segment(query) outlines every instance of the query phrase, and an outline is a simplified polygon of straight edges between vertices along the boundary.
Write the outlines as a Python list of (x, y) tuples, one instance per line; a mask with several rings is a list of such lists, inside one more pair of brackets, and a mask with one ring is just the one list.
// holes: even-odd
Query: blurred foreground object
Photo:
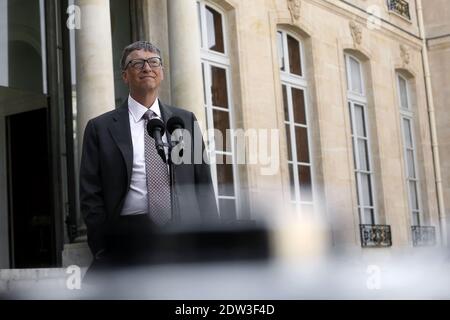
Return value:
[(413, 251), (409, 247), (394, 254), (383, 249), (344, 251), (331, 250), (329, 233), (325, 223), (313, 216), (295, 217), (287, 212), (277, 215), (278, 219), (259, 219), (255, 221), (228, 222), (223, 224), (172, 228), (160, 234), (152, 234), (146, 239), (138, 237), (139, 241), (150, 241), (154, 249), (138, 259), (136, 264), (105, 270), (88, 283), (83, 283), (80, 290), (70, 290), (67, 285), (71, 275), (66, 275), (57, 283), (35, 282), (8, 292), (2, 298), (15, 299), (200, 299), (438, 299), (450, 299), (450, 263), (448, 252), (435, 248)]

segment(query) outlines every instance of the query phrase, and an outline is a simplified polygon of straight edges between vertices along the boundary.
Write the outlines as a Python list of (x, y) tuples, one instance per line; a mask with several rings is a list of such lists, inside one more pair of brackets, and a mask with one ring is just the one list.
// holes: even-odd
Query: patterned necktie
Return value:
[(145, 124), (144, 134), (145, 154), (146, 180), (148, 199), (148, 208), (151, 218), (157, 225), (162, 226), (166, 224), (171, 218), (171, 200), (170, 183), (168, 171), (166, 164), (157, 152), (155, 145), (155, 140), (147, 133), (147, 124), (150, 119), (158, 116), (150, 109), (144, 114)]

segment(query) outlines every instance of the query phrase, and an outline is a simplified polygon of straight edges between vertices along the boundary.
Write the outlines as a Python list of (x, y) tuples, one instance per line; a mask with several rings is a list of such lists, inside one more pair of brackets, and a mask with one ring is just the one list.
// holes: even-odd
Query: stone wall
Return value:
[[(438, 225), (433, 168), (421, 54), (421, 47), (415, 15), (415, 7), (411, 7), (412, 21), (407, 21), (388, 12), (384, 1), (360, 1), (362, 10), (372, 3), (379, 5), (382, 10), (382, 17), (399, 27), (382, 22), (380, 28), (371, 28), (367, 23), (368, 15), (364, 12), (339, 1), (321, 1), (301, 0), (297, 20), (288, 7), (288, 1), (226, 1), (232, 9), (226, 9), (227, 17), (236, 28), (229, 30), (228, 35), (233, 41), (232, 50), (238, 53), (232, 61), (236, 73), (232, 78), (240, 83), (240, 89), (233, 98), (240, 107), (243, 128), (280, 128), (280, 151), (287, 150), (284, 128), (282, 97), (277, 61), (276, 28), (286, 29), (303, 41), (308, 57), (308, 84), (312, 120), (311, 129), (316, 177), (323, 182), (323, 187), (318, 187), (317, 197), (323, 208), (323, 214), (343, 233), (345, 243), (359, 246), (359, 222), (353, 165), (349, 118), (346, 97), (346, 82), (344, 52), (348, 50), (363, 58), (365, 66), (369, 104), (369, 117), (379, 223), (392, 225), (393, 246), (410, 246), (411, 242), (408, 197), (405, 181), (405, 164), (403, 160), (402, 137), (398, 107), (395, 72), (399, 71), (410, 76), (414, 94), (415, 128), (423, 209), (427, 224)], [(262, 176), (258, 165), (246, 166), (249, 179), (247, 187), (249, 191), (251, 208), (257, 208), (263, 199), (270, 199), (270, 203), (289, 201), (289, 181), (286, 152), (280, 152), (281, 166), (279, 174), (271, 176)], [(351, 21), (361, 33), (361, 42), (353, 40)], [(220, 5), (225, 1), (214, 1)], [(278, 211), (274, 210), (273, 214), (282, 214)]]

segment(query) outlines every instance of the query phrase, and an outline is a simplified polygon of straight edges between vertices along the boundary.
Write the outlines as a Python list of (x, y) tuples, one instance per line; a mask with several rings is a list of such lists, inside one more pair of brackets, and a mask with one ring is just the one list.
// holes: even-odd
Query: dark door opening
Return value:
[(50, 179), (47, 108), (35, 110), (12, 115), (6, 117), (7, 139), (9, 210), (10, 244), (10, 259), (12, 268), (35, 268), (56, 266), (56, 257), (54, 239), (54, 219), (52, 213)]

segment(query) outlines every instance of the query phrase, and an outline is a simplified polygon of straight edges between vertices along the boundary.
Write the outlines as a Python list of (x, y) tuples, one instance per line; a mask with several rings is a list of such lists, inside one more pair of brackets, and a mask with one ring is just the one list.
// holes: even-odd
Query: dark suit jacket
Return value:
[[(132, 141), (129, 121), (128, 104), (127, 99), (121, 107), (90, 120), (87, 124), (84, 135), (80, 172), (80, 206), (87, 228), (89, 247), (94, 255), (105, 247), (105, 237), (112, 225), (118, 221), (127, 193), (130, 187), (133, 159)], [(200, 164), (194, 164), (194, 151), (201, 143), (201, 150), (204, 151), (204, 144), (202, 139), (196, 141), (192, 139), (191, 148), (191, 164), (184, 164), (176, 165), (174, 171), (179, 210), (173, 213), (174, 222), (191, 223), (200, 223), (211, 220), (216, 221), (218, 215), (211, 178), (209, 165), (202, 160)], [(194, 114), (182, 109), (165, 105), (160, 100), (160, 109), (164, 123), (172, 116), (177, 116), (184, 120), (185, 128), (190, 131), (193, 138), (194, 127), (200, 133)]]

